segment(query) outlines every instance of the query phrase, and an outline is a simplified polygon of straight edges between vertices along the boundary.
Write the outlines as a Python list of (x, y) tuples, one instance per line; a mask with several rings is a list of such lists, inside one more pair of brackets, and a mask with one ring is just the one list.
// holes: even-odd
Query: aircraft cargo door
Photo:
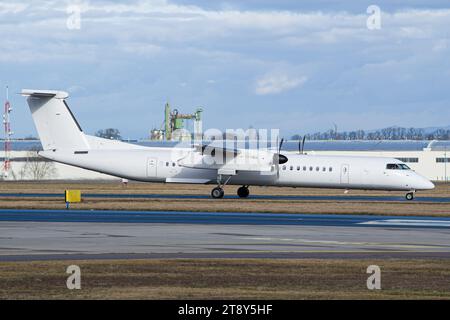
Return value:
[(340, 183), (346, 185), (344, 184), (349, 184), (349, 166), (348, 164), (344, 164), (341, 166), (341, 170)]
[(157, 159), (155, 158), (148, 158), (147, 161), (147, 177), (157, 177)]

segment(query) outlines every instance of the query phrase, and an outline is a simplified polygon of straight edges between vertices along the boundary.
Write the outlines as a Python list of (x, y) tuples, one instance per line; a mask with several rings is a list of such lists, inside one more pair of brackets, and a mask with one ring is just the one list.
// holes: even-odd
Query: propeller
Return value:
[(304, 149), (306, 137), (305, 135), (303, 138), (302, 140), (300, 135), (298, 142), (298, 152), (300, 155), (304, 154)]
[(278, 151), (276, 155), (274, 155), (274, 162), (276, 163), (277, 169), (277, 176), (279, 179), (279, 172), (280, 170), (278, 165), (286, 163), (288, 160), (289, 159), (285, 156), (281, 154), (281, 149), (284, 142), (284, 138), (282, 138), (279, 144), (278, 148), (277, 152)]
[(284, 142), (284, 138), (282, 138), (280, 143), (279, 146), (277, 155), (278, 161), (279, 164), (283, 164), (287, 162), (288, 160), (289, 159), (285, 156), (281, 154), (281, 149)]

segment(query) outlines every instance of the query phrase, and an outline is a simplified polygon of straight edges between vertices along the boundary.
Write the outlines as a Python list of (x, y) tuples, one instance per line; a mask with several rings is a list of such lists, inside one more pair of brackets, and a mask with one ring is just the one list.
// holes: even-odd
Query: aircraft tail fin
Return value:
[(66, 149), (85, 150), (90, 149), (89, 144), (79, 124), (72, 113), (65, 100), (69, 96), (68, 93), (62, 91), (40, 90), (34, 90), (24, 89), (21, 94), (28, 97), (27, 101), (39, 136), (44, 150), (55, 150)]

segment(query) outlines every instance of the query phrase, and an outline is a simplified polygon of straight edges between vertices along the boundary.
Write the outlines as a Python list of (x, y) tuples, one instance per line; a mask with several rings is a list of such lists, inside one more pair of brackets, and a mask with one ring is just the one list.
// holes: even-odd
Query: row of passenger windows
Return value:
[[(297, 166), (295, 170), (300, 171), (303, 169), (303, 171), (315, 171), (321, 171), (326, 172), (328, 168), (324, 167), (320, 168), (319, 166), (315, 167), (309, 165), (309, 169), (307, 166), (300, 167), (302, 166)], [(386, 169), (409, 170), (411, 169), (407, 166), (402, 164), (388, 164), (386, 168)], [(396, 158), (399, 160), (403, 162), (418, 162), (418, 158)], [(436, 158), (436, 162), (439, 163), (450, 163), (450, 158)], [(173, 166), (171, 167), (176, 167), (176, 163), (174, 162), (166, 162), (165, 164), (167, 168), (168, 167)], [(289, 171), (294, 171), (294, 166), (289, 166)], [(282, 165), (282, 170), (287, 170), (288, 168), (285, 164), (283, 167)], [(333, 171), (333, 167), (329, 167), (327, 171), (331, 172)]]
[[(322, 167), (322, 168), (318, 166), (314, 168), (313, 166), (308, 166), (310, 167), (305, 166), (301, 167), (302, 166), (297, 166), (296, 169), (297, 171), (301, 171), (303, 168), (303, 171), (308, 171), (309, 168), (309, 171), (314, 171), (314, 170), (318, 172), (320, 171), (325, 172), (328, 170), (330, 172), (332, 172), (334, 168), (330, 167), (327, 170), (327, 167)], [(283, 167), (282, 165), (282, 170), (287, 170), (294, 171), (294, 166), (289, 166), (288, 168), (285, 164)]]

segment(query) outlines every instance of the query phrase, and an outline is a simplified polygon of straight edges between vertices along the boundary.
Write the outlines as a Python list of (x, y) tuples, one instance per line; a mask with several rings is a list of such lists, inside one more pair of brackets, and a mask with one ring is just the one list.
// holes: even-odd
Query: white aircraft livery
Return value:
[(188, 147), (146, 147), (92, 136), (85, 134), (66, 103), (68, 93), (61, 91), (24, 89), (21, 94), (26, 97), (43, 149), (38, 154), (46, 159), (126, 179), (148, 182), (202, 184), (215, 184), (210, 195), (214, 198), (222, 198), (224, 185), (238, 185), (237, 196), (244, 198), (249, 196), (249, 186), (305, 187), (374, 190), (405, 191), (407, 200), (412, 200), (416, 191), (434, 189), (434, 184), (424, 177), (413, 171), (403, 162), (392, 158), (348, 156), (321, 156), (290, 152), (281, 152), (282, 140), (278, 150), (265, 149), (257, 150), (200, 144), (194, 144)]

